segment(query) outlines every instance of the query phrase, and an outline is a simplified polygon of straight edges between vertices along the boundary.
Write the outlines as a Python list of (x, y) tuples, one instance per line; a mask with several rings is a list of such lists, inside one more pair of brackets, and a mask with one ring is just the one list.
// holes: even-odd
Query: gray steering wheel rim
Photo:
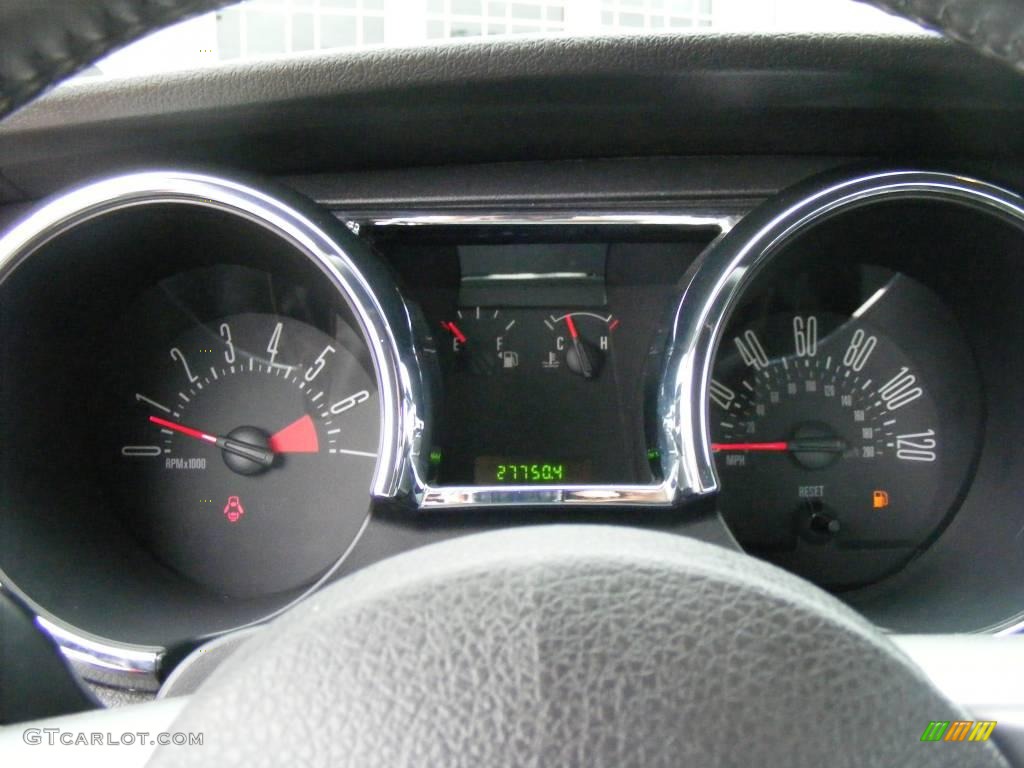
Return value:
[(150, 765), (210, 768), (217, 763), (397, 766), (627, 765), (900, 766), (1006, 766), (994, 744), (971, 742), (968, 749), (945, 749), (919, 741), (930, 720), (967, 720), (965, 713), (937, 692), (914, 664), (871, 624), (819, 588), (746, 555), (669, 534), (620, 527), (551, 525), (497, 531), (454, 539), (386, 559), (328, 587), (251, 638), (200, 687), (170, 730), (206, 733), (204, 746), (158, 748)]

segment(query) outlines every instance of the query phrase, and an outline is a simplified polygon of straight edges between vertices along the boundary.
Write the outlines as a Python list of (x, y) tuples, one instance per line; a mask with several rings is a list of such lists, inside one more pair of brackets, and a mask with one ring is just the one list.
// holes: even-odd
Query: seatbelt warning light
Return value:
[(224, 508), (223, 513), (231, 523), (236, 523), (244, 515), (245, 511), (238, 496), (229, 496), (227, 503)]

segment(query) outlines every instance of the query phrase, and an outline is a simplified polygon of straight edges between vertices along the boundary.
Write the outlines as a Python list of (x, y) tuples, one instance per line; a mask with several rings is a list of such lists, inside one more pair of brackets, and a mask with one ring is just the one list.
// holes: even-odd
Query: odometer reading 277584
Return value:
[(941, 485), (943, 436), (928, 385), (906, 353), (868, 321), (824, 313), (772, 316), (757, 329), (743, 327), (722, 341), (710, 391), (712, 446), (722, 484), (721, 507), (738, 538), (765, 552), (825, 543), (845, 548), (900, 549), (913, 547), (936, 522), (936, 492)]

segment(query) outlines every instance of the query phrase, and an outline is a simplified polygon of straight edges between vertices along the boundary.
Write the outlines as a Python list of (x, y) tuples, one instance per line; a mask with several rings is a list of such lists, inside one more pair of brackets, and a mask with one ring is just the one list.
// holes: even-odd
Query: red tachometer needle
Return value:
[(151, 415), (149, 418), (150, 422), (167, 429), (175, 431), (190, 437), (210, 443), (223, 450), (254, 462), (265, 467), (271, 466), (274, 461), (274, 452), (264, 447), (228, 437), (217, 436)]
[(213, 444), (217, 443), (218, 437), (213, 435), (173, 422), (152, 415), (148, 417), (152, 423), (183, 434), (187, 436), (206, 441)]
[(460, 344), (466, 344), (467, 338), (454, 322), (448, 321), (442, 321), (441, 326), (450, 332)]
[[(269, 452), (248, 443), (217, 436), (155, 416), (150, 416), (149, 420), (153, 423), (193, 438), (205, 441), (231, 452), (239, 453), (262, 463), (270, 463), (264, 461), (265, 455), (272, 453), (315, 453), (319, 451), (318, 435), (312, 418), (307, 414), (273, 434), (268, 441)], [(253, 456), (251, 451), (257, 451), (259, 456)]]
[(783, 452), (790, 450), (790, 444), (786, 442), (757, 442), (745, 443), (737, 442), (735, 443), (712, 443), (712, 452), (733, 451)]

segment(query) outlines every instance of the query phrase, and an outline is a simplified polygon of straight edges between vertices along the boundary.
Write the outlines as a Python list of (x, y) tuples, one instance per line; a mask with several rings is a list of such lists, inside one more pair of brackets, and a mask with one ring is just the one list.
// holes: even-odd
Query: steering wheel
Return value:
[[(919, 734), (929, 719), (966, 719), (881, 632), (822, 590), (750, 557), (666, 534), (600, 526), (548, 526), (491, 532), (422, 548), (374, 565), (323, 590), (252, 637), (203, 684), (170, 730), (205, 733), (203, 747), (162, 747), (152, 758), (155, 766), (274, 765), (522, 765), (1001, 766), (1007, 763), (992, 743), (942, 751), (921, 745)], [(185, 17), (227, 4), (221, 0), (7, 0), (0, 8), (0, 116), (114, 48)], [(875, 0), (873, 4), (921, 21), (1023, 69), (1024, 6), (1014, 1)]]

